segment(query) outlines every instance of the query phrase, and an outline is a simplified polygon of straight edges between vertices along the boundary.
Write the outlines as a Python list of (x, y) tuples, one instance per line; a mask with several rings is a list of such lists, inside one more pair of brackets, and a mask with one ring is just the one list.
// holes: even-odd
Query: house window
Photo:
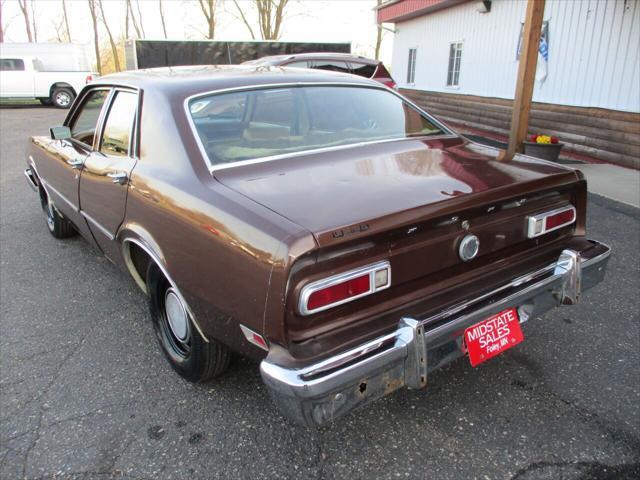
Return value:
[(452, 86), (456, 87), (459, 86), (459, 80), (460, 70), (462, 51), (463, 44), (461, 43), (451, 43), (450, 47), (448, 68), (447, 81), (447, 86)]
[(407, 70), (407, 84), (415, 84), (415, 70), (416, 56), (417, 48), (410, 48), (409, 50)]

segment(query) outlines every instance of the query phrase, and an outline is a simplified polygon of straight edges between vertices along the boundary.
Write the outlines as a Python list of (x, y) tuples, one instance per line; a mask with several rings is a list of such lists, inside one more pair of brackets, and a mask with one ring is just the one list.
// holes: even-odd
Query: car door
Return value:
[(86, 92), (80, 101), (79, 107), (73, 110), (65, 122), (71, 132), (71, 138), (63, 140), (52, 140), (47, 147), (46, 161), (42, 161), (37, 163), (38, 175), (42, 180), (46, 191), (57, 209), (73, 223), (77, 225), (84, 223), (79, 211), (78, 185), (81, 171), (85, 160), (91, 151), (98, 126), (110, 89), (106, 88), (96, 88)]
[(136, 91), (116, 87), (112, 92), (102, 123), (101, 133), (94, 143), (94, 149), (85, 160), (80, 180), (79, 192), (80, 200), (80, 210), (102, 251), (113, 260), (119, 260), (118, 247), (114, 241), (118, 229), (124, 218), (129, 179), (130, 174), (136, 162), (136, 122), (138, 114), (139, 99)]

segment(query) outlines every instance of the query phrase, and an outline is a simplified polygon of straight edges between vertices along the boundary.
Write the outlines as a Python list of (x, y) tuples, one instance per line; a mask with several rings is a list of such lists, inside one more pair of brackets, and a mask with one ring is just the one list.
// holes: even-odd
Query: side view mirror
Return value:
[(71, 131), (69, 127), (65, 126), (59, 126), (57, 127), (50, 127), (50, 135), (53, 140), (65, 140), (71, 138)]

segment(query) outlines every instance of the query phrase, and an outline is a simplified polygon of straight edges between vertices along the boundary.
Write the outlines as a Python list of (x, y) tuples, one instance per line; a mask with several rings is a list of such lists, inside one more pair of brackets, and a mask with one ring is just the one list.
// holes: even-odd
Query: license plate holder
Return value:
[(520, 325), (517, 310), (514, 308), (509, 308), (494, 315), (465, 329), (464, 335), (464, 339), (469, 356), (470, 363), (474, 367), (498, 355), (522, 342), (524, 338)]

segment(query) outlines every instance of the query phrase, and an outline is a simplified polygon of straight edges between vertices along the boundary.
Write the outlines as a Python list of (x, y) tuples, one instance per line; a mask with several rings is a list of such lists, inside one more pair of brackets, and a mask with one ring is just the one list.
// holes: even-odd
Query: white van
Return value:
[(97, 74), (89, 69), (86, 50), (83, 46), (71, 44), (0, 44), (0, 98), (34, 98), (46, 105), (53, 105), (59, 108), (69, 108), (78, 93), (87, 83), (96, 78)]

